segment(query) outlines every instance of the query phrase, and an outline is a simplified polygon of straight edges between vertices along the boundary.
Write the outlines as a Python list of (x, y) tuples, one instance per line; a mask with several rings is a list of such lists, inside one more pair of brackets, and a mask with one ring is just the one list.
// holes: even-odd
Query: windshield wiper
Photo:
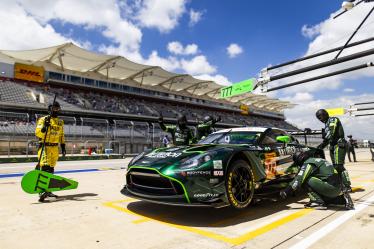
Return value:
[(218, 141), (222, 138), (228, 134), (233, 130), (231, 128), (230, 130), (222, 134), (220, 134), (222, 135), (218, 137), (211, 142), (212, 144), (215, 143), (213, 144), (218, 144)]

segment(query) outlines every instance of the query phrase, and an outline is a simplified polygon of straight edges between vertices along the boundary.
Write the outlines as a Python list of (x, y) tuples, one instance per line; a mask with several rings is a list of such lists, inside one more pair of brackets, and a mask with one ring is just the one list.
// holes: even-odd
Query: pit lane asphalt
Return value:
[[(367, 149), (357, 151), (358, 163), (346, 163), (356, 191), (351, 196), (355, 201), (356, 211), (344, 211), (338, 208), (331, 208), (327, 210), (304, 209), (303, 204), (308, 200), (303, 196), (297, 196), (286, 201), (265, 200), (242, 211), (234, 210), (230, 208), (219, 209), (176, 207), (152, 204), (127, 198), (119, 193), (124, 183), (125, 167), (129, 159), (113, 160), (62, 162), (58, 163), (57, 170), (99, 169), (95, 171), (63, 174), (64, 176), (78, 181), (80, 185), (78, 189), (58, 193), (60, 198), (41, 204), (37, 202), (37, 196), (24, 194), (20, 187), (20, 177), (0, 178), (0, 248), (130, 248), (282, 248), (348, 248), (372, 248), (374, 240), (374, 167)], [(0, 164), (0, 174), (22, 173), (31, 170), (34, 166), (34, 162), (24, 164)]]

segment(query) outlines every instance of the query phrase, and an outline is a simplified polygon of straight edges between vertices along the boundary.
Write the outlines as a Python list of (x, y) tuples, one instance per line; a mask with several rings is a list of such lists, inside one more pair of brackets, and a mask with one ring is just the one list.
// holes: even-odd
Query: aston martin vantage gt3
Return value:
[(164, 148), (160, 148), (147, 152), (143, 152), (132, 159), (128, 166), (126, 176), (126, 183), (121, 193), (127, 196), (146, 201), (170, 205), (203, 206), (221, 207), (230, 205), (238, 209), (246, 208), (255, 198), (260, 198), (270, 192), (278, 191), (294, 178), (299, 169), (293, 165), (292, 155), (297, 151), (309, 151), (313, 156), (324, 158), (323, 151), (300, 144), (297, 140), (285, 131), (277, 128), (255, 127), (245, 127), (221, 130), (211, 134), (196, 144), (188, 146)]

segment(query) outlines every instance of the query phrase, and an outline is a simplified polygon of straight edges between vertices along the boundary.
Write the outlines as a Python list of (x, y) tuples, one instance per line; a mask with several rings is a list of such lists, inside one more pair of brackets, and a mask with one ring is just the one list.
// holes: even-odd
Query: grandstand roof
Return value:
[[(67, 43), (57, 46), (32, 50), (14, 51), (4, 50), (0, 50), (0, 58), (4, 61), (14, 60), (14, 62), (19, 62), (29, 64), (33, 64), (38, 62), (43, 63), (52, 64), (59, 67), (63, 70), (66, 69), (83, 73), (91, 72), (100, 74), (121, 81), (125, 84), (125, 80), (131, 80), (142, 86), (160, 86), (169, 91), (175, 92), (186, 93), (197, 97), (218, 100), (220, 95), (219, 89), (223, 86), (211, 81), (203, 80), (195, 78), (187, 74), (178, 74), (167, 71), (158, 66), (154, 66), (139, 64), (131, 61), (122, 56), (108, 55), (93, 52), (82, 48), (72, 43)], [(250, 93), (246, 94), (227, 99), (232, 104), (237, 103), (241, 103), (271, 111), (280, 112), (284, 109), (295, 106), (289, 102), (269, 98), (264, 95), (257, 95)]]

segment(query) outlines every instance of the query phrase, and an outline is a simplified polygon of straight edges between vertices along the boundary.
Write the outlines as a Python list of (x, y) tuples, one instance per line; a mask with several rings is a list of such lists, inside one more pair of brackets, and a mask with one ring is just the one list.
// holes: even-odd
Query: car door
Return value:
[(286, 132), (278, 129), (269, 129), (264, 135), (261, 142), (261, 146), (265, 149), (264, 157), (263, 161), (268, 181), (283, 176), (287, 174), (286, 170), (292, 165), (293, 161), (292, 157), (294, 152), (295, 146), (290, 143), (286, 143), (277, 141), (277, 137), (282, 136), (287, 136)]

